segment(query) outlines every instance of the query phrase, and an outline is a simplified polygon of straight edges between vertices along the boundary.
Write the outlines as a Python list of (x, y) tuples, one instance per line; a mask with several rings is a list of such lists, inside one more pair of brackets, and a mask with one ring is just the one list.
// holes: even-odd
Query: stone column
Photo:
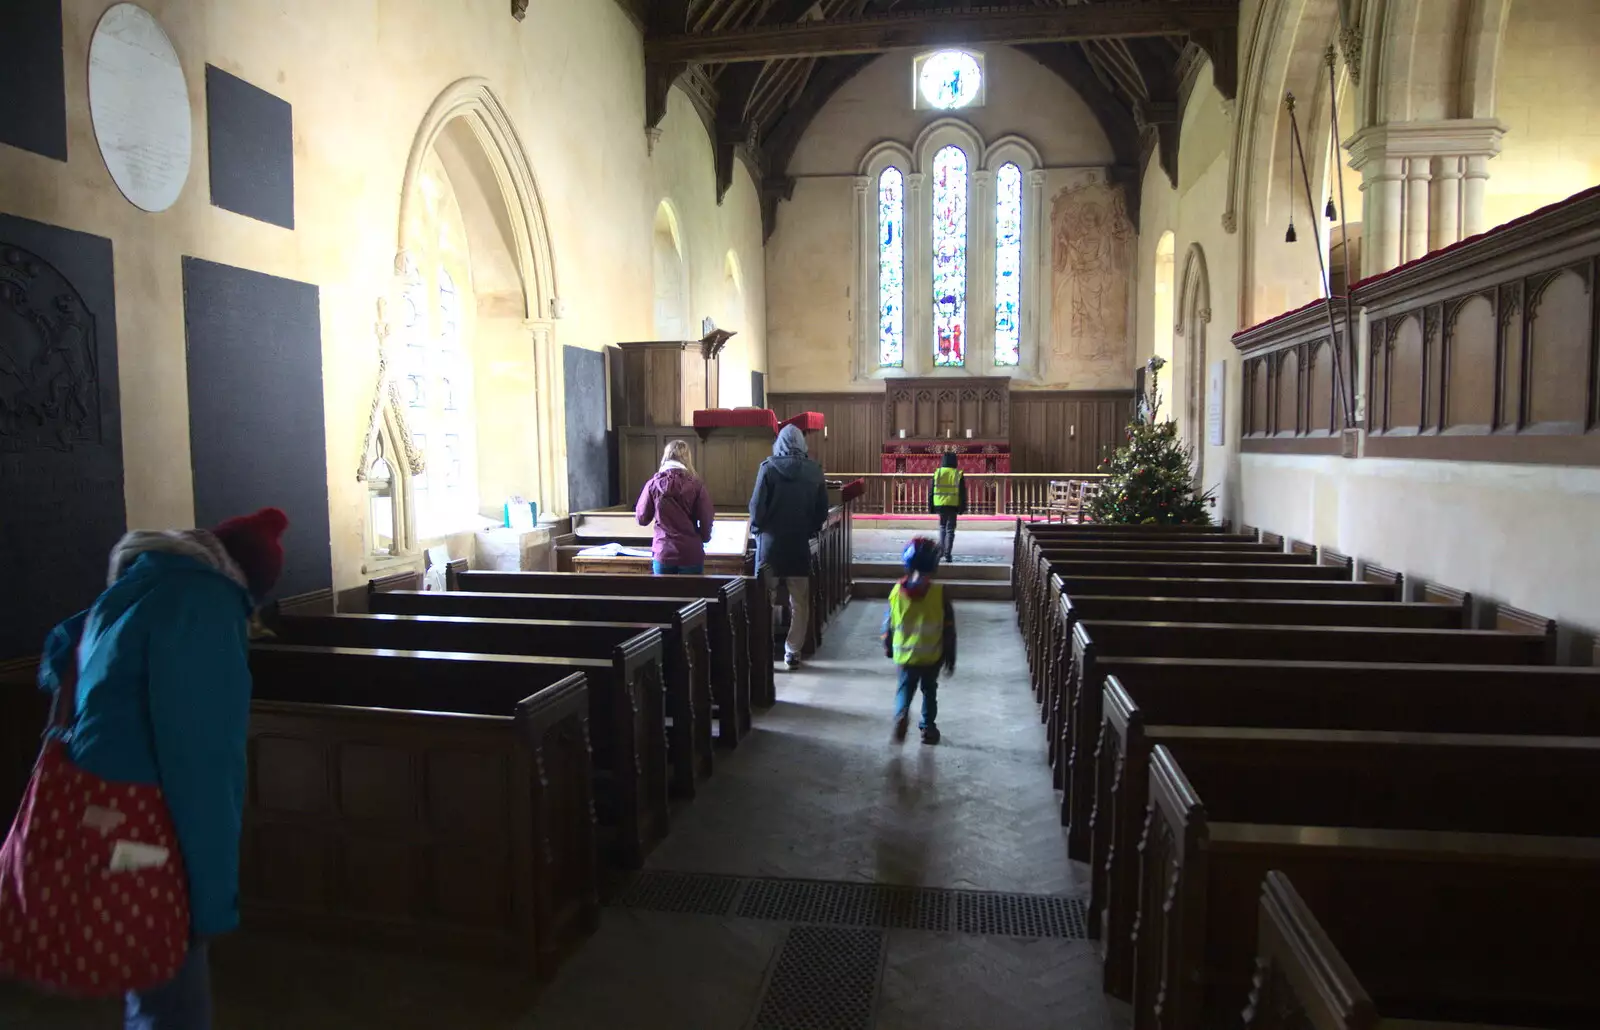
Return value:
[(1461, 184), (1463, 159), (1458, 156), (1443, 156), (1434, 159), (1431, 185), (1432, 205), (1429, 246), (1433, 250), (1449, 246), (1461, 240)]
[(1429, 249), (1430, 171), (1431, 157), (1413, 157), (1406, 160), (1404, 260), (1409, 261), (1425, 256)]
[[(1462, 193), (1461, 231), (1463, 239), (1486, 231), (1485, 199), (1486, 183), (1489, 176), (1487, 164), (1491, 154), (1473, 154), (1465, 157), (1465, 170)], [(1494, 148), (1498, 151), (1498, 139)]]
[(1402, 162), (1397, 159), (1380, 159), (1363, 167), (1364, 217), (1368, 224), (1362, 256), (1362, 277), (1369, 276), (1397, 267), (1402, 261)]
[(1027, 172), (1023, 212), (1023, 244), (1024, 248), (1020, 371), (1037, 378), (1043, 378), (1046, 366), (1046, 356), (1043, 352), (1050, 344), (1046, 301), (1053, 287), (1052, 252), (1050, 244), (1050, 221), (1045, 202), (1046, 173), (1040, 169)]
[(1461, 119), (1429, 122), (1391, 123), (1365, 127), (1347, 140), (1352, 166), (1362, 174), (1366, 221), (1362, 276), (1382, 272), (1484, 229), (1483, 198), (1488, 159), (1498, 153), (1505, 128), (1492, 119)]
[(904, 373), (909, 376), (926, 374), (932, 365), (931, 257), (928, 252), (928, 228), (931, 218), (931, 205), (925, 189), (928, 174), (921, 172), (906, 174), (905, 275), (905, 301), (906, 305)]
[(994, 172), (984, 169), (972, 172), (968, 211), (967, 297), (965, 369), (976, 374), (993, 374), (994, 337), (995, 227)]
[(855, 378), (859, 380), (873, 374), (877, 368), (877, 320), (878, 312), (877, 277), (877, 244), (876, 197), (871, 190), (872, 180), (866, 176), (857, 176), (853, 182), (857, 214), (856, 251), (858, 271), (855, 337), (856, 341)]
[(567, 514), (568, 508), (567, 464), (564, 391), (564, 370), (561, 355), (553, 338), (554, 323), (541, 319), (526, 319), (523, 324), (533, 350), (536, 390), (532, 411), (537, 433), (538, 484), (541, 514)]

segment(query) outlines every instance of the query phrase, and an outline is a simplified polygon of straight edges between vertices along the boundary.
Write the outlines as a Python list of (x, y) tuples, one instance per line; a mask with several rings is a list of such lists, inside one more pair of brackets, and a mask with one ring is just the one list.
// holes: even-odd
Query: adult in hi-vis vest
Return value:
[(957, 466), (957, 454), (948, 451), (943, 457), (941, 467), (935, 471), (929, 497), (930, 512), (938, 515), (940, 520), (939, 539), (939, 549), (944, 561), (952, 561), (954, 540), (958, 515), (966, 513), (967, 495), (964, 475)]
[(892, 738), (897, 743), (904, 741), (908, 728), (910, 704), (919, 689), (923, 696), (920, 726), (923, 744), (938, 744), (941, 737), (936, 725), (938, 679), (941, 667), (948, 673), (954, 672), (956, 657), (956, 631), (953, 607), (934, 578), (939, 562), (937, 546), (932, 539), (921, 537), (913, 539), (901, 555), (908, 572), (892, 589), (883, 625), (883, 642), (886, 656), (894, 660), (899, 670)]

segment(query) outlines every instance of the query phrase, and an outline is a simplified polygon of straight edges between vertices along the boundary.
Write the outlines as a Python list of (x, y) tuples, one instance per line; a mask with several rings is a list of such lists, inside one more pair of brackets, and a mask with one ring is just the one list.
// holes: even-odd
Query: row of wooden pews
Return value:
[[(744, 576), (669, 576), (472, 572), (460, 560), (447, 566), (445, 592), (423, 592), (420, 576), (409, 572), (369, 582), (364, 611), (323, 616), (289, 606), (265, 614), (269, 635), (251, 647), (254, 693), (249, 738), (249, 779), (241, 844), (241, 905), (246, 924), (513, 964), (545, 978), (598, 924), (600, 897), (618, 873), (637, 868), (669, 831), (674, 803), (690, 802), (715, 768), (717, 752), (736, 747), (751, 730), (753, 710), (774, 702), (772, 610), (760, 581)], [(30, 772), (48, 710), (32, 660), (0, 664), (0, 813), (9, 822)], [(813, 645), (849, 595), (849, 500), (836, 505), (813, 549)]]
[(752, 707), (772, 703), (772, 626), (759, 581), (733, 576), (666, 577), (470, 571), (454, 563), (444, 592), (424, 592), (415, 573), (370, 582), (366, 612), (330, 615), (278, 614), (269, 621), (271, 640), (252, 647), (255, 700), (250, 735), (250, 782), (243, 839), (241, 897), (248, 924), (520, 961), (544, 976), (596, 926), (605, 868), (636, 869), (669, 831), (672, 799), (689, 800), (714, 769), (714, 751), (735, 746), (750, 729)]
[(1583, 916), (1600, 897), (1600, 805), (1589, 788), (1600, 769), (1600, 669), (1555, 666), (1555, 626), (1524, 611), (1497, 608), (1489, 629), (1473, 629), (1471, 597), (1436, 585), (1406, 603), (1399, 574), (1367, 565), (1357, 581), (1351, 558), (1264, 535), (1195, 527), (1019, 526), (1013, 566), (1020, 618), (1072, 857), (1091, 864), (1090, 933), (1101, 941), (1106, 991), (1133, 1004), (1135, 1028), (1167, 1030), (1349, 1028), (1470, 1024), (1557, 1027), (1600, 1026), (1600, 928)]

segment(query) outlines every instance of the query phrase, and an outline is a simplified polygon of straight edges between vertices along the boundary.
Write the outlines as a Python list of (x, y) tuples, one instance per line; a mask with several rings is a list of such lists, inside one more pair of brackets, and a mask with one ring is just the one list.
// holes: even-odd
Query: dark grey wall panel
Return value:
[(331, 586), (331, 556), (318, 287), (190, 257), (183, 258), (191, 440), (197, 525), (205, 526), (267, 506), (283, 508), (292, 522), (285, 539), (286, 567), (275, 597), (287, 597)]
[(213, 205), (292, 230), (294, 226), (294, 161), (291, 105), (282, 99), (209, 64), (206, 68), (207, 108), (211, 197)]
[(604, 507), (609, 503), (612, 479), (607, 433), (606, 405), (607, 381), (604, 353), (568, 346), (564, 350), (564, 368), (568, 470), (569, 508), (574, 511)]
[(3, 0), (0, 4), (0, 142), (62, 161), (67, 160), (67, 127), (64, 82), (63, 33), (60, 0)]
[(88, 606), (104, 587), (109, 551), (125, 530), (125, 518), (112, 242), (107, 239), (0, 214), (0, 563), (6, 582), (0, 589), (0, 660), (38, 654), (46, 632), (56, 622)]

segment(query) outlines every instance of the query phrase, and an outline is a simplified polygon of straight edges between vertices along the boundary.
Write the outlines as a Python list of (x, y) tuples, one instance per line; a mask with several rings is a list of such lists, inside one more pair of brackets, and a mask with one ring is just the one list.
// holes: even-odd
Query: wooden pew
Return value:
[[(1257, 931), (1255, 971), (1244, 1019), (1245, 1030), (1450, 1030), (1494, 1030), (1494, 1026), (1585, 1027), (1600, 1025), (1600, 994), (1592, 971), (1600, 964), (1599, 924), (1585, 916), (1600, 907), (1595, 878), (1547, 877), (1539, 864), (1491, 854), (1440, 891), (1426, 889), (1388, 895), (1384, 904), (1354, 905), (1317, 883), (1316, 905), (1308, 904), (1284, 872), (1268, 871), (1262, 886)], [(1495, 947), (1484, 947), (1484, 926), (1494, 926)], [(1557, 860), (1569, 870), (1573, 859)]]
[(1296, 580), (1189, 580), (1166, 577), (1065, 577), (1053, 572), (1048, 579), (1049, 608), (1035, 621), (1027, 638), (1036, 700), (1043, 702), (1051, 676), (1064, 664), (1070, 652), (1070, 608), (1061, 606), (1061, 595), (1079, 593), (1100, 596), (1146, 596), (1176, 598), (1329, 600), (1334, 601), (1388, 601), (1396, 595), (1379, 584), (1338, 581)]
[[(1069, 557), (1051, 557), (1048, 552), (1040, 555), (1033, 580), (1036, 585), (1026, 602), (1037, 615), (1029, 619), (1048, 616), (1052, 605), (1052, 576), (1060, 575), (1063, 580), (1082, 577), (1330, 581), (1350, 581), (1350, 575), (1335, 568), (1315, 566), (1309, 557), (1274, 554), (1259, 555), (1252, 561), (1232, 561), (1231, 556), (1214, 560), (1209, 556), (1172, 553), (1149, 555), (1129, 553), (1116, 555), (1073, 555)], [(1151, 589), (1142, 592), (1153, 596), (1161, 592)]]
[(1412, 664), (1153, 659), (1108, 659), (1102, 705), (1103, 719), (1095, 755), (1095, 800), (1090, 818), (1092, 891), (1090, 933), (1101, 938), (1106, 990), (1119, 998), (1128, 998), (1132, 988), (1131, 931), (1137, 880), (1137, 847), (1148, 791), (1149, 756), (1156, 745), (1183, 740), (1197, 728), (1233, 727), (1375, 730), (1492, 734), (1600, 736), (1600, 668)]
[(1046, 652), (1040, 678), (1042, 685), (1042, 717), (1053, 730), (1062, 714), (1054, 706), (1064, 683), (1071, 658), (1071, 626), (1080, 619), (1155, 622), (1259, 623), (1269, 625), (1365, 626), (1425, 629), (1463, 629), (1465, 614), (1460, 607), (1429, 603), (1287, 599), (1163, 598), (1153, 597), (1082, 595), (1062, 593), (1058, 601), (1058, 617), (1045, 627), (1043, 646)]
[(1056, 751), (1056, 767), (1063, 795), (1062, 819), (1069, 828), (1068, 855), (1081, 860), (1088, 858), (1088, 824), (1094, 796), (1093, 753), (1102, 723), (1103, 656), (1209, 658), (1257, 658), (1290, 661), (1339, 661), (1343, 659), (1380, 658), (1388, 662), (1421, 663), (1449, 662), (1460, 665), (1542, 665), (1548, 660), (1541, 636), (1493, 631), (1403, 629), (1365, 626), (1278, 626), (1211, 623), (1159, 623), (1079, 621), (1073, 625), (1073, 654), (1064, 690), (1058, 701), (1060, 736)]
[(363, 614), (344, 614), (327, 616), (279, 616), (273, 626), (278, 644), (466, 652), (608, 659), (615, 675), (623, 680), (639, 675), (642, 663), (653, 663), (665, 686), (671, 793), (692, 799), (696, 792), (696, 776), (711, 774), (711, 749), (702, 750), (696, 741), (692, 679), (687, 676), (681, 655), (666, 656), (664, 627), (643, 623), (604, 623), (544, 620), (475, 619), (466, 617)]
[(455, 616), (545, 621), (607, 622), (615, 620), (648, 623), (671, 628), (665, 635), (665, 654), (676, 656), (675, 640), (682, 640), (685, 665), (677, 675), (688, 676), (695, 685), (693, 716), (698, 749), (709, 753), (713, 743), (731, 747), (737, 742), (736, 720), (729, 718), (718, 724), (720, 735), (712, 735), (712, 698), (732, 690), (728, 680), (733, 665), (724, 658), (720, 662), (709, 626), (709, 603), (702, 599), (667, 597), (619, 597), (614, 596), (394, 591), (368, 596), (374, 614)]
[[(325, 654), (347, 650), (441, 656), (460, 654), (482, 658), (502, 658), (520, 663), (527, 682), (551, 681), (576, 671), (585, 673), (597, 804), (602, 829), (611, 839), (609, 849), (619, 867), (636, 868), (669, 830), (668, 786), (663, 687), (659, 666), (641, 655), (633, 655), (625, 674), (620, 675), (610, 659), (494, 654), (473, 656), (470, 652), (406, 651), (290, 645), (262, 645)], [(349, 703), (375, 707), (426, 708), (432, 695), (420, 686), (405, 693), (389, 691), (382, 665), (345, 663), (352, 668), (361, 668), (370, 681), (341, 688)], [(460, 666), (437, 663), (427, 668), (441, 691), (462, 690)], [(307, 675), (315, 674), (320, 666), (306, 660)]]
[(1173, 598), (1193, 597), (1365, 601), (1386, 601), (1396, 597), (1394, 591), (1380, 584), (1317, 580), (1273, 580), (1183, 579), (1167, 577), (1078, 577), (1052, 573), (1048, 580), (1051, 603), (1046, 617), (1041, 617), (1028, 636), (1036, 699), (1042, 701), (1045, 683), (1041, 676), (1046, 662), (1059, 660), (1063, 665), (1070, 650), (1070, 625), (1059, 602), (1063, 593), (1080, 593), (1101, 596), (1155, 596)]
[(241, 843), (241, 908), (247, 925), (513, 962), (544, 977), (598, 925), (599, 911), (589, 733), (589, 697), (584, 673), (501, 656), (437, 655), (267, 645), (251, 649), (254, 695), (248, 741), (250, 770)]
[(1141, 846), (1139, 909), (1135, 925), (1134, 1026), (1175, 1030), (1238, 1026), (1248, 997), (1255, 949), (1254, 909), (1263, 878), (1269, 870), (1282, 870), (1306, 891), (1362, 910), (1390, 905), (1408, 893), (1432, 895), (1440, 918), (1483, 927), (1484, 896), (1474, 875), (1486, 866), (1507, 863), (1523, 867), (1522, 887), (1490, 909), (1520, 919), (1519, 899), (1527, 890), (1566, 898), (1569, 916), (1553, 933), (1591, 917), (1600, 894), (1600, 793), (1576, 787), (1600, 780), (1600, 739), (1324, 731), (1219, 729), (1154, 749), (1151, 759), (1148, 815)]
[(767, 695), (773, 678), (770, 643), (769, 610), (758, 601), (764, 596), (759, 579), (729, 576), (640, 576), (561, 573), (507, 572), (467, 572), (458, 577), (459, 589), (467, 592), (681, 597), (706, 599), (714, 660), (731, 663), (720, 681), (734, 685), (729, 698), (715, 697), (720, 707), (726, 699), (732, 703), (732, 742), (750, 730), (752, 699), (770, 705)]

